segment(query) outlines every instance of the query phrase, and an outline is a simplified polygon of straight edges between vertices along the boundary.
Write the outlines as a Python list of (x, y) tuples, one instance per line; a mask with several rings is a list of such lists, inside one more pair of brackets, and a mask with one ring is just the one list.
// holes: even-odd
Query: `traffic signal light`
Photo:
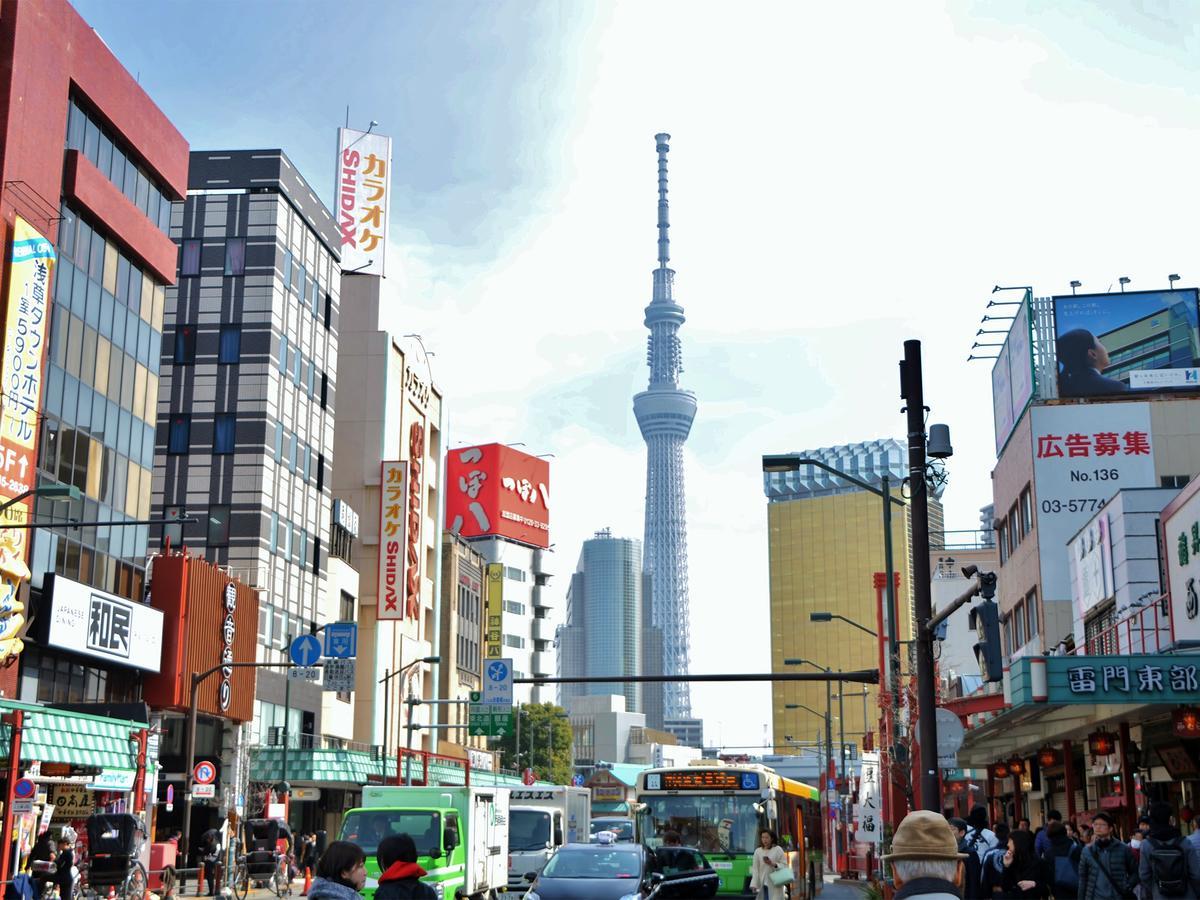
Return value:
[(984, 682), (1001, 682), (1003, 677), (1003, 661), (1001, 648), (999, 614), (997, 604), (991, 600), (986, 600), (970, 608), (969, 625), (977, 631), (978, 640), (973, 647)]

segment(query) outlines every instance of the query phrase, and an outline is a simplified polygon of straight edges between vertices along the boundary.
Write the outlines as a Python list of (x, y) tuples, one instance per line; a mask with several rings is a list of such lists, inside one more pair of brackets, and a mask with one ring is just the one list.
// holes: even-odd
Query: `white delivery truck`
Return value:
[(545, 787), (514, 788), (510, 790), (508, 891), (525, 891), (530, 883), (524, 878), (527, 873), (540, 871), (553, 853), (565, 843), (586, 843), (590, 840), (589, 825), (591, 814), (591, 792), (587, 788), (557, 785)]
[(419, 864), (428, 871), (424, 881), (434, 887), (440, 900), (491, 897), (505, 889), (507, 882), (509, 790), (503, 787), (477, 787), (369, 786), (363, 787), (361, 807), (346, 812), (339, 837), (356, 843), (367, 853), (368, 884), (363, 896), (372, 897), (380, 873), (375, 853), (382, 838), (402, 832), (412, 836), (417, 846)]

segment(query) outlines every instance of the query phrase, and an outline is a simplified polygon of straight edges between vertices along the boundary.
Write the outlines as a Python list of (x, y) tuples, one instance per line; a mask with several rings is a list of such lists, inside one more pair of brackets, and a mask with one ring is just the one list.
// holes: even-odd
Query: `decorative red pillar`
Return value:
[(1137, 812), (1132, 765), (1130, 758), (1131, 739), (1130, 734), (1130, 726), (1126, 720), (1119, 723), (1119, 736), (1120, 744), (1122, 792), (1125, 800), (1125, 820), (1126, 828), (1123, 837), (1128, 838), (1136, 826)]
[(8, 883), (11, 879), (13, 841), (12, 840), (13, 818), (12, 808), (15, 797), (15, 785), (20, 776), (20, 755), (24, 710), (17, 709), (4, 718), (11, 729), (10, 752), (4, 807), (0, 854), (0, 882)]
[(1062, 743), (1061, 750), (1064, 768), (1064, 787), (1067, 795), (1066, 812), (1067, 821), (1073, 822), (1077, 813), (1075, 802), (1075, 774), (1073, 761), (1072, 742), (1067, 740)]
[(133, 813), (141, 813), (145, 811), (145, 788), (148, 736), (148, 729), (139, 729), (134, 736), (137, 746), (137, 771), (133, 787)]

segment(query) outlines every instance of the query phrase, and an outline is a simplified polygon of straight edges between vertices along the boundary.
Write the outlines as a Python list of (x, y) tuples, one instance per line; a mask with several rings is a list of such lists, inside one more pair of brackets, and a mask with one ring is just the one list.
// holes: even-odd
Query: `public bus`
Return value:
[(719, 894), (750, 895), (751, 860), (763, 827), (776, 832), (797, 877), (789, 895), (794, 898), (808, 895), (808, 869), (813, 852), (823, 849), (819, 790), (780, 775), (772, 769), (755, 763), (729, 764), (704, 758), (684, 767), (652, 768), (639, 773), (637, 784), (639, 828), (643, 841), (654, 848), (661, 845), (665, 833), (677, 832), (683, 845), (700, 849), (721, 877)]

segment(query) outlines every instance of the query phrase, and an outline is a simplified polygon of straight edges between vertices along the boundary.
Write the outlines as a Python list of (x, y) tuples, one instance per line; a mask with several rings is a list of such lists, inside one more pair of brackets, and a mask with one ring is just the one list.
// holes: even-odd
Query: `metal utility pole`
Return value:
[(934, 675), (933, 638), (929, 623), (932, 617), (929, 535), (925, 411), (920, 340), (907, 340), (904, 344), (904, 358), (901, 364), (901, 397), (906, 402), (912, 546), (911, 570), (916, 626), (916, 662), (921, 804), (924, 809), (938, 812), (941, 808), (936, 750), (937, 735), (935, 712), (936, 705)]

